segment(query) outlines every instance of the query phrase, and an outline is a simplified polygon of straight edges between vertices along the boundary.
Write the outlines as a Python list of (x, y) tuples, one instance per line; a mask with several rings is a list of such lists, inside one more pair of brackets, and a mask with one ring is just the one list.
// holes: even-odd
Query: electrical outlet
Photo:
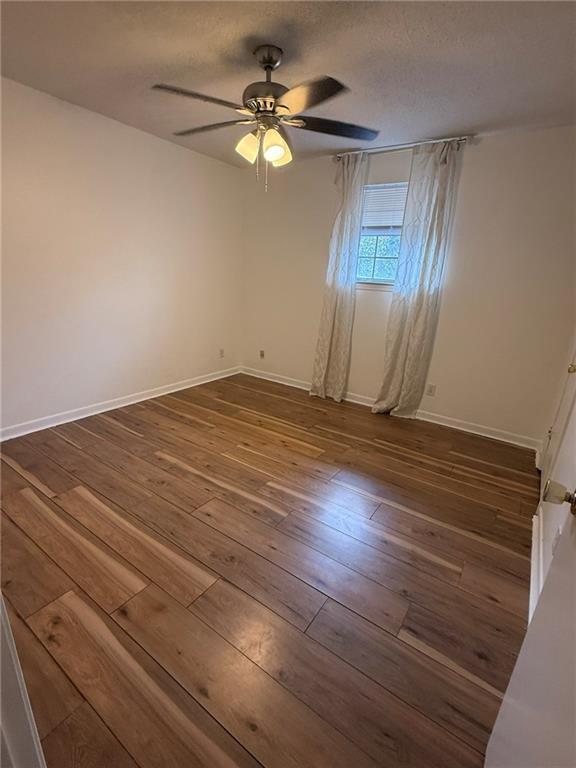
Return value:
[(225, 352), (224, 348), (220, 348), (219, 352), (219, 356), (221, 359), (225, 357)]
[(431, 397), (435, 396), (436, 392), (436, 385), (431, 383), (428, 383), (426, 387), (425, 393), (426, 395)]
[(265, 351), (263, 350), (259, 350), (259, 357), (260, 359), (264, 359), (265, 357)]

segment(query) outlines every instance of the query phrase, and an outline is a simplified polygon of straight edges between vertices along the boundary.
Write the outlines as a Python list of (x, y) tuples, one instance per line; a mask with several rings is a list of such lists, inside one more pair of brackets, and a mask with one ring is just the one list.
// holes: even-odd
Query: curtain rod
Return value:
[(438, 143), (442, 143), (450, 141), (465, 142), (475, 136), (471, 135), (456, 136), (436, 139), (427, 140), (409, 143), (376, 147), (372, 147), (364, 149), (347, 151), (337, 153), (333, 156), (338, 159), (345, 155), (354, 154), (358, 154), (364, 152), (368, 154), (377, 153), (384, 153), (394, 151), (399, 151), (405, 149), (410, 149), (419, 146)]

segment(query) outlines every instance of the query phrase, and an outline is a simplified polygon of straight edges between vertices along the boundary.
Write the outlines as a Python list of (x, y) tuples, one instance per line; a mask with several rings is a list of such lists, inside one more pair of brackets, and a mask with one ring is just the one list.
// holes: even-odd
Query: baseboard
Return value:
[(541, 441), (537, 439), (478, 424), (441, 415), (426, 411), (420, 410), (416, 412), (416, 418), (449, 427), (505, 442), (536, 451), (538, 454), (541, 449)]
[(241, 366), (241, 370), (240, 372), (253, 377), (284, 384), (290, 386), (300, 389), (308, 390), (310, 386), (310, 383), (306, 381), (285, 376), (278, 374), (263, 371), (249, 367)]
[(6, 440), (80, 419), (89, 416), (94, 415), (188, 388), (230, 376), (243, 370), (239, 365), (235, 367), (198, 376), (188, 379), (136, 393), (78, 408), (10, 426), (0, 429), (0, 440)]
[[(241, 367), (241, 372), (254, 377), (287, 385), (306, 390), (310, 390), (310, 381), (295, 379), (278, 374), (263, 371), (256, 369), (245, 367)], [(349, 402), (367, 406), (371, 406), (374, 402), (374, 398), (372, 398), (352, 393), (348, 393), (344, 399)]]
[[(118, 408), (230, 376), (240, 372), (259, 378), (306, 390), (310, 388), (310, 382), (240, 365), (233, 367), (117, 398), (6, 427), (0, 429), (0, 440), (6, 440)], [(417, 411), (416, 418), (502, 441), (534, 450), (538, 453), (541, 449), (541, 441), (536, 439), (473, 423), (425, 411)], [(346, 401), (369, 407), (375, 402), (373, 398), (349, 392), (345, 397)]]
[[(502, 441), (534, 450), (539, 454), (542, 442), (536, 439), (477, 424), (456, 419), (425, 411), (417, 411), (416, 418)], [(241, 366), (241, 372), (252, 376), (298, 388), (308, 390), (310, 386), (310, 382), (303, 380), (296, 379), (262, 370)], [(373, 406), (374, 398), (356, 394), (350, 392), (344, 399), (349, 402), (367, 406)]]

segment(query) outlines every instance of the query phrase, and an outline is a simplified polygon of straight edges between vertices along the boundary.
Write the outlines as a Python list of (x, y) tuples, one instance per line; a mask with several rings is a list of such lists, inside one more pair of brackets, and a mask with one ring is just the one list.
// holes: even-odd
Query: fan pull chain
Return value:
[(268, 168), (269, 164), (268, 161), (266, 161), (265, 166), (265, 192), (269, 191), (268, 190)]

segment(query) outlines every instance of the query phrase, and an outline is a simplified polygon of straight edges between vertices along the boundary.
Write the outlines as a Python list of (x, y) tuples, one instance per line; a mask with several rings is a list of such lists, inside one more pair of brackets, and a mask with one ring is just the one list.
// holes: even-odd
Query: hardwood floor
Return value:
[(524, 635), (527, 617), (532, 513), (538, 501), (539, 478), (531, 451), (428, 423), (373, 415), (365, 407), (312, 399), (302, 391), (241, 374), (20, 438), (2, 444), (2, 587), (49, 768), (156, 768), (262, 766), (269, 768), (341, 767), (478, 768)]

